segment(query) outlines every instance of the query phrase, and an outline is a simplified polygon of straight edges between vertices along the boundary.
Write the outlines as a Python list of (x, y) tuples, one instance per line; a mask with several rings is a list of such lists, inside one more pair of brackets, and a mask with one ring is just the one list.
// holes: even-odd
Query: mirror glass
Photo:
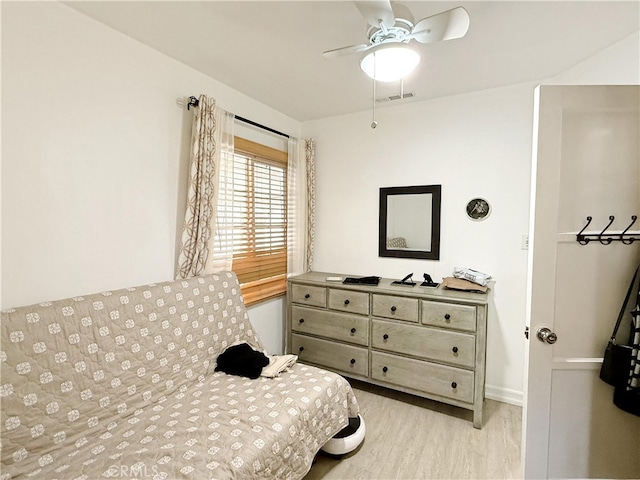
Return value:
[(439, 260), (441, 185), (428, 185), (426, 186), (391, 187), (380, 189), (379, 246), (379, 256), (427, 259)]

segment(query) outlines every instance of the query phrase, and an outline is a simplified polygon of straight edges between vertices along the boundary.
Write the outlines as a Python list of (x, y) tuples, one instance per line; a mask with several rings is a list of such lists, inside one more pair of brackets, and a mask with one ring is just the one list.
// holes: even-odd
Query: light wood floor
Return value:
[(329, 479), (351, 480), (422, 479), (515, 479), (522, 478), (520, 458), (521, 430), (521, 407), (485, 399), (484, 414), (484, 427), (480, 430), (473, 428), (471, 411), (450, 406), (413, 396), (350, 380), (360, 406), (361, 413), (366, 425), (366, 439), (356, 451), (338, 460), (320, 451), (312, 468), (304, 480)]

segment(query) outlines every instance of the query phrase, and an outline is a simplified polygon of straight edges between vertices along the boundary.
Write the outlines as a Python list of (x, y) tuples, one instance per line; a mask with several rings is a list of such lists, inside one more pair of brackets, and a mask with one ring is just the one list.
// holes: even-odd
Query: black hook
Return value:
[(609, 222), (599, 235), (598, 238), (599, 242), (604, 245), (609, 245), (613, 240), (614, 239), (610, 237), (608, 238), (603, 240), (602, 236), (603, 236), (604, 232), (610, 227), (613, 222), (615, 218), (612, 214), (609, 217)]
[(630, 229), (637, 219), (637, 215), (632, 215), (631, 220), (632, 218), (632, 221), (627, 227), (620, 235), (620, 240), (623, 244), (628, 245), (632, 244), (636, 239), (635, 237), (630, 237), (627, 239), (624, 238), (624, 236), (629, 229)]
[(587, 216), (586, 218), (587, 222), (583, 228), (577, 235), (577, 241), (582, 245), (586, 245), (589, 243), (590, 239), (585, 237), (586, 236), (582, 235), (585, 230), (590, 224), (592, 220), (592, 216)]
[(198, 107), (199, 103), (199, 101), (195, 96), (191, 96), (189, 97), (189, 101), (187, 104), (187, 108), (189, 111), (190, 107)]

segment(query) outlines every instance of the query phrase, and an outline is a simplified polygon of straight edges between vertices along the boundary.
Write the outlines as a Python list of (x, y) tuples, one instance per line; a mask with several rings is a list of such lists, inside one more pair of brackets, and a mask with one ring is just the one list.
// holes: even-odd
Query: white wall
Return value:
[[(190, 133), (192, 113), (177, 107), (176, 98), (204, 93), (214, 97), (222, 108), (288, 133), (298, 136), (301, 124), (180, 63), (61, 4), (50, 2), (2, 2), (2, 279), (1, 304), (3, 308), (174, 278), (176, 251), (184, 214)], [(252, 309), (250, 315), (269, 350), (280, 350), (282, 342), (282, 307), (271, 303)]]
[[(303, 125), (304, 135), (316, 138), (316, 244), (314, 270), (401, 278), (411, 271), (418, 280), (424, 272), (431, 274), (436, 281), (451, 274), (454, 266), (469, 267), (492, 275), (496, 280), (491, 295), (487, 363), (487, 392), (518, 403), (522, 392), (524, 325), (527, 252), (521, 249), (521, 237), (528, 232), (528, 205), (531, 149), (532, 95), (534, 84), (516, 86), (382, 109), (377, 114), (378, 128), (370, 129), (370, 112), (309, 122)], [(439, 261), (386, 258), (378, 257), (378, 208), (379, 188), (383, 187), (442, 184), (441, 256)], [(478, 196), (488, 199), (494, 210), (485, 222), (473, 222), (466, 217), (465, 208), (467, 201)]]
[(637, 31), (608, 48), (562, 72), (556, 76), (543, 82), (544, 84), (565, 85), (635, 85), (640, 84), (640, 31)]

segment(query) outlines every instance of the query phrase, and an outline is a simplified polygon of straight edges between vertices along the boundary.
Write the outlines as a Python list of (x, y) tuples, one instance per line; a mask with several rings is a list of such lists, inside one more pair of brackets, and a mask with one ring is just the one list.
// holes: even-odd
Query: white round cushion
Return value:
[(361, 444), (364, 439), (366, 430), (365, 423), (362, 417), (358, 413), (359, 426), (352, 432), (345, 436), (336, 436), (325, 443), (320, 449), (331, 455), (344, 455), (356, 449)]

